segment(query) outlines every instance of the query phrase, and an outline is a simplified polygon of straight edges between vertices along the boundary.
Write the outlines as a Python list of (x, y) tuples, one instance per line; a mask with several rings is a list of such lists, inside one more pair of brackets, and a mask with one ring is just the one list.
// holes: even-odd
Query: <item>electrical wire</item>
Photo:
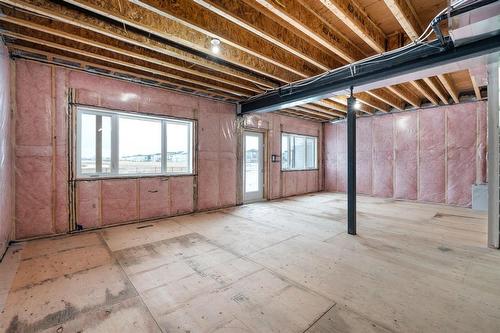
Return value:
[[(481, 1), (482, 0), (460, 0), (440, 11), (430, 22), (419, 37), (409, 44), (395, 50), (380, 53), (369, 57), (325, 72), (316, 76), (289, 83), (280, 87), (266, 90), (266, 91), (258, 95), (250, 96), (247, 100), (252, 100), (270, 92), (278, 92), (285, 90), (291, 91), (295, 88), (298, 88), (316, 82), (335, 71), (339, 71), (343, 69), (349, 68), (352, 77), (354, 77), (358, 68), (392, 60), (402, 56), (416, 51), (423, 47), (440, 48), (430, 44), (426, 41), (433, 32), (432, 25), (434, 20), (449, 10), (461, 8), (466, 2), (470, 2), (467, 5)], [(383, 59), (377, 59), (383, 56), (387, 56), (390, 55), (394, 55)]]

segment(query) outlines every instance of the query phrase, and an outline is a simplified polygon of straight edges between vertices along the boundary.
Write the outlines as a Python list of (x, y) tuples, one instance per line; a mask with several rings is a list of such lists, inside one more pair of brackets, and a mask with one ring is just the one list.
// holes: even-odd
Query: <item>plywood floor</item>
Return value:
[(0, 266), (1, 304), (0, 331), (15, 332), (296, 332), (500, 332), (500, 251), (486, 248), (486, 216), (470, 210), (363, 197), (359, 198), (359, 236), (353, 237), (345, 234), (345, 195), (321, 193), (272, 202), (260, 203), (208, 213), (173, 218), (157, 222), (127, 225), (79, 235), (33, 241), (13, 246)]

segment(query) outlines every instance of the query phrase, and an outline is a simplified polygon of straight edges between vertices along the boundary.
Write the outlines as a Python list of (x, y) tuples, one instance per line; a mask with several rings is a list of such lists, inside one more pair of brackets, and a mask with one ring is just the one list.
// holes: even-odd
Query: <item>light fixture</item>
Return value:
[(122, 93), (121, 96), (121, 101), (126, 102), (133, 99), (137, 97), (137, 95), (133, 93)]
[(220, 50), (220, 40), (215, 38), (211, 40), (211, 49), (213, 53), (218, 54)]
[(354, 108), (358, 110), (361, 108), (361, 103), (358, 101), (356, 101), (354, 105)]

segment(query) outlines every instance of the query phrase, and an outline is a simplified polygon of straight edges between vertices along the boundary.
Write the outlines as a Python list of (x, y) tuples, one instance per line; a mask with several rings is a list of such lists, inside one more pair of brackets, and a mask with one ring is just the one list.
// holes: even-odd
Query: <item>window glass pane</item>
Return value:
[(161, 173), (161, 121), (156, 120), (137, 119), (119, 116), (119, 168), (118, 172), (121, 174), (154, 174)]
[(298, 136), (294, 137), (294, 169), (301, 170), (301, 169), (305, 169), (305, 139), (306, 138)]
[(308, 136), (289, 134), (282, 133), (282, 145), (281, 149), (282, 155), (282, 170), (294, 170), (317, 169), (317, 138)]
[(316, 139), (314, 138), (306, 138), (306, 168), (308, 168), (312, 169), (316, 168)]
[(191, 123), (173, 122), (168, 122), (166, 130), (167, 153), (166, 162), (166, 173), (190, 173), (192, 168), (191, 164), (192, 156), (191, 146), (192, 128)]
[(259, 137), (252, 135), (245, 135), (245, 192), (254, 192), (259, 190)]
[(81, 130), (80, 141), (80, 164), (81, 174), (94, 174), (96, 171), (96, 115), (82, 114), (81, 117), (81, 122), (80, 126)]
[(99, 173), (111, 173), (111, 117), (106, 116), (82, 113), (81, 118), (80, 151), (80, 174), (89, 175)]
[(284, 134), (282, 136), (282, 150), (281, 157), (282, 169), (286, 169), (285, 170), (289, 168), (289, 136)]
[(191, 173), (193, 168), (193, 122), (162, 118), (156, 118), (145, 116), (79, 108), (78, 113), (77, 153), (78, 175), (95, 177), (101, 175), (138, 175)]

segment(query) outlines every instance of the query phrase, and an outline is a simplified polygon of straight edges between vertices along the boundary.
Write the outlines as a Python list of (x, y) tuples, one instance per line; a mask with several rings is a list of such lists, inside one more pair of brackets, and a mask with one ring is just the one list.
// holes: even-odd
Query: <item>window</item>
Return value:
[(282, 170), (300, 170), (317, 169), (317, 138), (315, 137), (291, 134), (283, 133), (282, 136), (282, 155), (281, 153)]
[(95, 109), (79, 107), (77, 111), (77, 168), (79, 177), (125, 176), (130, 175), (160, 175), (191, 174), (193, 169), (193, 122), (160, 117), (153, 117), (106, 111)]

